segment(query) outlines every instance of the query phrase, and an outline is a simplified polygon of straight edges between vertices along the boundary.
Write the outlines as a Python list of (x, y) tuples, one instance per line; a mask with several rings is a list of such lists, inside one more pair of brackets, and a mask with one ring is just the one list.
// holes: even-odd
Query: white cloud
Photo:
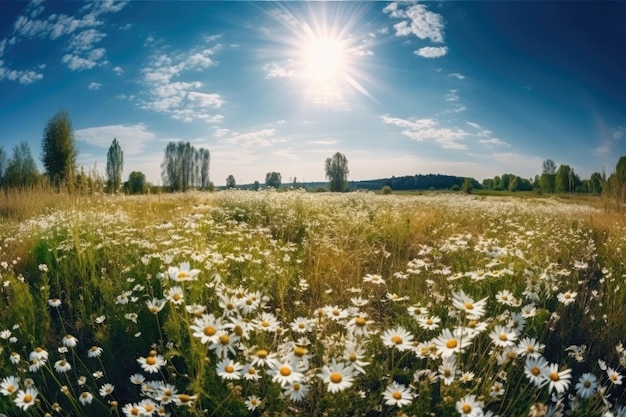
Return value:
[(382, 10), (393, 18), (406, 19), (394, 25), (396, 32), (396, 36), (406, 36), (412, 34), (423, 40), (428, 39), (436, 43), (442, 43), (444, 40), (444, 24), (442, 16), (436, 13), (429, 11), (424, 4), (414, 4), (406, 9), (403, 8), (404, 4), (401, 5), (395, 1)]
[(409, 120), (391, 117), (386, 115), (381, 116), (383, 123), (395, 125), (406, 129), (400, 133), (418, 142), (427, 141), (432, 141), (447, 149), (466, 150), (467, 146), (461, 142), (469, 133), (459, 128), (452, 129), (439, 126), (438, 122), (429, 118), (425, 119)]
[(447, 54), (448, 48), (446, 47), (423, 47), (413, 52), (417, 55), (425, 58), (429, 58), (433, 59), (435, 58), (439, 58)]
[(489, 139), (482, 139), (478, 140), (478, 143), (482, 144), (488, 147), (488, 148), (499, 147), (510, 147), (510, 144), (497, 138), (491, 138)]
[(262, 69), (266, 72), (265, 79), (277, 78), (289, 78), (294, 76), (294, 71), (285, 69), (281, 67), (275, 63), (265, 64)]
[(80, 51), (84, 51), (92, 49), (93, 45), (101, 40), (108, 35), (95, 29), (91, 28), (74, 35), (68, 44), (68, 49), (72, 50), (76, 52)]
[(187, 99), (192, 102), (197, 103), (198, 106), (203, 107), (207, 107), (218, 108), (223, 105), (224, 101), (220, 95), (215, 93), (209, 94), (196, 92), (192, 91), (192, 92), (187, 93)]
[(268, 128), (241, 134), (235, 134), (221, 141), (222, 143), (231, 144), (237, 144), (238, 147), (246, 148), (251, 147), (268, 147), (283, 140), (276, 137), (276, 129)]
[(75, 130), (75, 134), (76, 140), (101, 148), (108, 148), (116, 137), (125, 155), (133, 155), (141, 152), (145, 144), (157, 138), (154, 133), (148, 129), (146, 125), (141, 123), (130, 125), (109, 125)]
[(467, 124), (472, 127), (476, 129), (481, 129), (481, 126), (478, 124), (470, 121), (466, 121)]
[(451, 73), (447, 75), (449, 76), (460, 80), (464, 80), (466, 78), (465, 75), (458, 73)]
[(103, 84), (95, 82), (91, 82), (88, 86), (87, 88), (90, 90), (99, 90)]
[(67, 54), (63, 56), (62, 61), (63, 63), (67, 64), (68, 68), (73, 71), (82, 71), (87, 69), (91, 69), (98, 65), (106, 64), (106, 61), (101, 61), (105, 54), (105, 48), (99, 48), (91, 50), (85, 58), (76, 54)]
[(121, 76), (124, 74), (124, 70), (119, 66), (117, 66), (112, 69), (112, 70), (116, 75)]

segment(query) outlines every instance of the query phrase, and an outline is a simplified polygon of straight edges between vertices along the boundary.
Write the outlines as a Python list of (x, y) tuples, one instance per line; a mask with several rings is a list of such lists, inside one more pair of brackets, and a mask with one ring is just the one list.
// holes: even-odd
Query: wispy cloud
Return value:
[(461, 142), (469, 133), (459, 128), (452, 128), (440, 127), (438, 122), (431, 118), (411, 120), (392, 117), (384, 114), (381, 119), (384, 123), (393, 125), (403, 128), (402, 134), (418, 142), (425, 141), (432, 141), (447, 149), (466, 150), (467, 146)]
[(294, 71), (286, 69), (275, 63), (270, 63), (263, 66), (263, 70), (266, 72), (265, 79), (278, 78), (289, 78), (294, 76)]
[(626, 133), (626, 125), (617, 125), (608, 130), (608, 134), (604, 135), (605, 137), (601, 144), (593, 150), (593, 154), (602, 158), (613, 158), (615, 153), (614, 149), (617, 144), (622, 140)]
[(225, 101), (219, 93), (201, 91), (205, 84), (200, 81), (175, 81), (175, 79), (192, 72), (196, 74), (218, 64), (213, 59), (215, 52), (222, 48), (221, 44), (210, 45), (201, 45), (189, 51), (170, 54), (160, 53), (156, 54), (149, 65), (142, 70), (143, 78), (143, 83), (147, 88), (144, 99), (139, 100), (139, 105), (143, 108), (166, 114), (175, 119), (190, 122), (196, 120), (202, 120), (208, 123), (217, 123), (223, 121), (223, 116), (210, 111), (221, 107)]
[(465, 75), (458, 73), (451, 73), (447, 75), (450, 77), (456, 78), (460, 80), (464, 80), (466, 77)]
[(479, 143), (486, 146), (487, 148), (504, 147), (510, 147), (510, 144), (505, 141), (501, 140), (497, 138), (491, 138), (487, 139), (479, 139), (478, 142)]
[(91, 82), (88, 86), (87, 88), (90, 90), (99, 90), (103, 84), (95, 82)]
[(435, 58), (439, 58), (446, 55), (448, 51), (448, 47), (423, 47), (413, 52), (415, 54), (425, 58), (429, 58), (433, 59)]
[(235, 133), (220, 141), (223, 143), (231, 145), (236, 145), (241, 148), (246, 149), (253, 147), (268, 147), (280, 142), (285, 141), (276, 135), (276, 129), (272, 128), (265, 128), (267, 129), (262, 129), (245, 133)]
[(75, 130), (75, 134), (76, 140), (101, 148), (108, 148), (111, 144), (114, 138), (117, 138), (125, 155), (130, 155), (140, 153), (145, 145), (157, 137), (143, 122), (131, 125), (112, 125), (93, 127)]

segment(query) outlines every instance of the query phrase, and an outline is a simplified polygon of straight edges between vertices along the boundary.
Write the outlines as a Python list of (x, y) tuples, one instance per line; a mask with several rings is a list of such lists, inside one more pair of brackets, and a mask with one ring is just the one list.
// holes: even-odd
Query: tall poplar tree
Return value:
[(107, 188), (108, 192), (115, 192), (119, 191), (122, 181), (123, 163), (124, 165), (123, 152), (116, 138), (115, 137), (107, 153), (107, 164), (106, 168), (107, 180)]
[(65, 184), (70, 192), (74, 190), (74, 177), (76, 174), (76, 163), (77, 153), (71, 119), (68, 112), (64, 109), (60, 110), (48, 120), (43, 133), (42, 148), (42, 160), (46, 173), (49, 177), (51, 184), (58, 189)]

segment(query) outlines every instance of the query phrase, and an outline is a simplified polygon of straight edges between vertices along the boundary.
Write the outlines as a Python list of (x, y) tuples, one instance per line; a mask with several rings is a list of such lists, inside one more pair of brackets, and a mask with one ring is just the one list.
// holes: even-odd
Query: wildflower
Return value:
[(148, 309), (152, 314), (156, 314), (162, 310), (165, 306), (167, 301), (166, 299), (160, 299), (154, 298), (151, 300), (147, 300), (146, 303)]
[(58, 308), (61, 304), (61, 300), (57, 298), (53, 298), (55, 299), (48, 299), (48, 305), (53, 308)]
[(377, 285), (383, 285), (385, 284), (385, 280), (383, 279), (381, 275), (375, 274), (366, 274), (363, 278), (363, 283), (368, 282)]
[(343, 362), (338, 362), (333, 358), (330, 365), (324, 365), (318, 376), (324, 383), (328, 384), (327, 390), (332, 393), (341, 391), (352, 386), (354, 378), (352, 369), (350, 366), (346, 366)]
[(250, 334), (251, 326), (248, 321), (243, 319), (240, 315), (228, 317), (226, 322), (223, 327), (233, 333), (241, 339), (249, 340)]
[(244, 403), (246, 406), (248, 410), (252, 411), (258, 408), (261, 408), (263, 404), (262, 403), (261, 399), (257, 396), (252, 395), (254, 396), (248, 396), (247, 400)]
[(451, 385), (454, 381), (457, 372), (456, 365), (456, 361), (455, 356), (448, 356), (443, 359), (442, 364), (438, 368), (439, 375), (441, 380), (443, 381), (444, 385)]
[(536, 309), (535, 305), (531, 303), (526, 305), (522, 307), (521, 313), (523, 318), (530, 318), (536, 315)]
[(308, 318), (304, 317), (297, 317), (291, 324), (290, 326), (292, 331), (296, 332), (297, 333), (304, 333), (311, 332), (313, 329), (311, 322)]
[(64, 358), (60, 360), (56, 362), (55, 362), (54, 366), (55, 370), (59, 373), (63, 373), (68, 371), (71, 370), (71, 365), (69, 364), (65, 358)]
[(293, 361), (287, 360), (283, 360), (272, 364), (272, 366), (268, 372), (269, 375), (273, 376), (272, 382), (277, 382), (283, 387), (296, 382), (302, 382), (304, 376), (302, 372), (298, 371), (296, 365)]
[(73, 336), (69, 334), (67, 334), (63, 339), (62, 343), (63, 343), (64, 346), (72, 348), (76, 346), (78, 342), (78, 339)]
[(328, 305), (323, 308), (323, 310), (327, 317), (334, 321), (338, 321), (346, 319), (348, 316), (348, 310), (340, 308), (336, 305), (332, 306)]
[(128, 303), (129, 301), (129, 296), (132, 295), (132, 291), (126, 291), (116, 297), (116, 302), (114, 303), (123, 305)]
[(186, 394), (182, 393), (184, 394), (178, 394), (175, 398), (174, 396), (174, 401), (177, 406), (186, 406), (190, 407), (195, 403), (193, 402), (197, 399), (197, 395), (192, 395)]
[(518, 355), (523, 356), (535, 357), (539, 357), (545, 346), (537, 341), (535, 338), (531, 338), (525, 337), (519, 341), (518, 345), (517, 350)]
[(104, 398), (105, 397), (112, 394), (114, 390), (114, 385), (113, 385), (109, 383), (106, 383), (102, 385), (99, 390), (99, 395)]
[(617, 372), (617, 371), (610, 367), (607, 368), (606, 372), (608, 377), (612, 384), (617, 385), (621, 385), (623, 376)]
[(468, 317), (477, 319), (483, 316), (485, 312), (487, 298), (477, 301), (475, 301), (462, 291), (462, 290), (457, 293), (452, 293), (452, 303), (455, 308), (466, 313)]
[(484, 415), (483, 408), (482, 410), (483, 405), (481, 401), (477, 401), (475, 395), (467, 395), (456, 402), (456, 409), (461, 416), (468, 417), (481, 417)]
[(0, 384), (0, 392), (5, 396), (9, 396), (16, 392), (19, 386), (20, 377), (10, 376), (4, 378)]
[(229, 352), (236, 356), (235, 346), (239, 341), (239, 337), (234, 334), (229, 334), (229, 332), (225, 330), (220, 330), (217, 334), (217, 341), (209, 346), (209, 349), (214, 350), (217, 356), (221, 358), (225, 357)]
[(363, 298), (359, 296), (360, 297), (354, 297), (350, 298), (351, 303), (355, 306), (358, 307), (362, 307), (368, 304), (369, 300)]
[(241, 378), (241, 371), (243, 367), (239, 362), (234, 362), (232, 359), (224, 358), (217, 364), (217, 374), (224, 380), (237, 380)]
[(187, 261), (179, 264), (179, 267), (168, 267), (168, 275), (171, 280), (177, 282), (181, 282), (193, 280), (197, 280), (197, 276), (201, 270), (195, 269), (190, 269), (190, 265)]
[(19, 364), (21, 357), (19, 354), (15, 352), (11, 352), (10, 357), (10, 362), (14, 364), (15, 365)]
[(124, 413), (125, 417), (133, 417), (142, 416), (141, 411), (136, 403), (128, 403), (130, 404), (125, 404), (122, 408), (122, 412)]
[(31, 352), (29, 356), (29, 360), (37, 359), (40, 360), (46, 361), (48, 358), (48, 352), (42, 348), (41, 347), (37, 347)]
[(571, 373), (571, 369), (565, 369), (561, 371), (558, 371), (558, 364), (550, 364), (548, 368), (544, 370), (544, 374), (549, 382), (549, 393), (554, 389), (558, 393), (563, 393), (569, 387), (570, 383)]
[(103, 351), (104, 350), (100, 347), (96, 346), (92, 346), (88, 351), (87, 353), (89, 358), (91, 358), (100, 357)]
[(423, 329), (428, 330), (434, 330), (438, 328), (439, 328), (439, 324), (442, 320), (438, 317), (434, 316), (423, 317), (425, 316), (421, 316), (417, 318), (418, 325)]
[(456, 353), (461, 353), (465, 348), (471, 344), (471, 339), (469, 335), (466, 335), (463, 329), (457, 328), (452, 331), (448, 329), (443, 329), (442, 334), (432, 341), (436, 345), (437, 353), (442, 357), (450, 356)]
[(511, 306), (515, 304), (516, 302), (514, 295), (509, 291), (507, 290), (502, 290), (497, 293), (495, 297), (498, 302), (504, 305)]
[(136, 405), (139, 410), (141, 416), (150, 416), (157, 410), (157, 406), (155, 402), (153, 400), (149, 399), (145, 399)]
[(200, 338), (201, 344), (212, 343), (217, 343), (219, 338), (218, 331), (222, 328), (222, 323), (221, 319), (217, 319), (213, 314), (203, 314), (201, 318), (194, 318), (194, 324), (189, 327), (194, 331), (192, 336)]
[(517, 339), (517, 333), (503, 326), (497, 325), (494, 329), (490, 334), (490, 337), (495, 345), (501, 347), (507, 347), (512, 346)]
[(157, 373), (160, 369), (160, 368), (166, 364), (165, 359), (160, 355), (151, 355), (145, 358), (143, 357), (138, 358), (137, 361), (141, 366), (144, 371), (151, 373)]
[(495, 381), (493, 383), (490, 388), (490, 392), (489, 394), (491, 398), (495, 398), (500, 396), (504, 394), (505, 390), (503, 385), (501, 382)]
[(586, 345), (582, 345), (578, 346), (576, 345), (572, 345), (567, 348), (564, 350), (568, 352), (568, 356), (575, 358), (577, 362), (584, 362), (585, 358), (584, 359), (585, 352), (586, 354), (587, 347)]
[(182, 288), (179, 286), (174, 286), (164, 290), (164, 297), (172, 303), (176, 305), (181, 305), (184, 301), (184, 296)]
[(366, 374), (366, 373), (363, 367), (370, 364), (369, 362), (365, 362), (361, 359), (365, 359), (365, 350), (361, 347), (357, 346), (356, 342), (352, 341), (348, 341), (346, 344), (346, 347), (344, 351), (343, 358), (348, 361), (349, 365), (357, 372), (362, 374)]
[(365, 313), (360, 313), (351, 319), (346, 325), (346, 330), (353, 336), (362, 336), (368, 338), (369, 336), (369, 326), (375, 322), (372, 320), (367, 320), (368, 315)]
[(399, 351), (403, 351), (408, 350), (412, 348), (412, 343), (414, 336), (409, 332), (400, 326), (398, 326), (395, 328), (386, 330), (381, 336), (384, 345), (388, 347), (395, 348)]
[(261, 312), (257, 319), (252, 320), (253, 326), (259, 330), (267, 332), (275, 332), (280, 325), (280, 323), (274, 314), (265, 312)]
[(261, 378), (260, 374), (255, 367), (251, 364), (245, 364), (242, 369), (241, 372), (243, 376), (243, 378), (247, 380), (251, 380), (255, 381)]
[(415, 396), (408, 387), (393, 381), (392, 384), (387, 387), (383, 393), (383, 397), (386, 405), (395, 406), (400, 408), (406, 405), (410, 404)]
[(44, 365), (46, 361), (44, 360), (40, 360), (36, 358), (33, 358), (29, 367), (29, 371), (33, 373), (39, 371), (40, 367)]
[(133, 323), (137, 323), (138, 315), (137, 313), (125, 313), (124, 317), (128, 320), (132, 321)]
[(79, 396), (79, 401), (80, 401), (82, 405), (86, 405), (91, 404), (91, 403), (93, 400), (93, 396), (90, 392), (84, 391), (86, 392), (82, 392)]
[(537, 387), (542, 387), (545, 383), (545, 374), (548, 369), (548, 363), (542, 356), (536, 357), (527, 356), (525, 364), (525, 374), (533, 384)]
[(586, 399), (592, 396), (596, 392), (597, 386), (597, 380), (596, 376), (590, 373), (584, 373), (579, 379), (577, 384), (575, 386), (578, 397), (582, 399)]
[(309, 391), (309, 386), (301, 382), (294, 382), (294, 383), (287, 385), (285, 390), (284, 395), (288, 397), (291, 401), (298, 402), (302, 401), (307, 395)]
[(35, 400), (38, 395), (38, 391), (33, 387), (29, 387), (24, 390), (20, 390), (17, 394), (16, 398), (14, 399), (14, 403), (25, 411), (31, 406), (35, 404)]
[(557, 296), (557, 300), (565, 305), (568, 305), (574, 302), (577, 294), (578, 293), (574, 292), (567, 291), (564, 293), (559, 293)]
[(270, 353), (265, 349), (258, 349), (255, 353), (251, 355), (251, 365), (255, 366), (267, 366), (272, 367), (278, 364), (279, 362), (277, 358), (277, 353)]
[(144, 383), (145, 379), (145, 377), (141, 374), (134, 374), (129, 378), (130, 380), (130, 382), (136, 385), (140, 385)]

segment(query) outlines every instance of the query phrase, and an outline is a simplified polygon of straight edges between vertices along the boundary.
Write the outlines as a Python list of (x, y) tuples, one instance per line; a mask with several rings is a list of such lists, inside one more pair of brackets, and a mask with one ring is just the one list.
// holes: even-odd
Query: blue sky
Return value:
[(2, 144), (9, 155), (16, 144), (26, 141), (40, 164), (42, 133), (47, 120), (60, 108), (70, 111), (81, 165), (104, 172), (108, 147), (116, 137), (125, 153), (124, 175), (141, 170), (154, 184), (160, 184), (160, 165), (167, 142), (185, 140), (211, 151), (210, 180), (221, 186), (230, 173), (240, 183), (263, 182), (267, 171), (279, 171), (285, 181), (324, 181), (324, 160), (339, 150), (348, 157), (351, 180), (434, 173), (487, 178), (509, 172), (529, 178), (540, 172), (543, 159), (571, 165), (583, 179), (604, 168), (610, 174), (620, 155), (626, 154), (626, 76), (624, 64), (626, 2), (261, 2), (112, 2), (2, 1), (0, 17), (0, 120)]

